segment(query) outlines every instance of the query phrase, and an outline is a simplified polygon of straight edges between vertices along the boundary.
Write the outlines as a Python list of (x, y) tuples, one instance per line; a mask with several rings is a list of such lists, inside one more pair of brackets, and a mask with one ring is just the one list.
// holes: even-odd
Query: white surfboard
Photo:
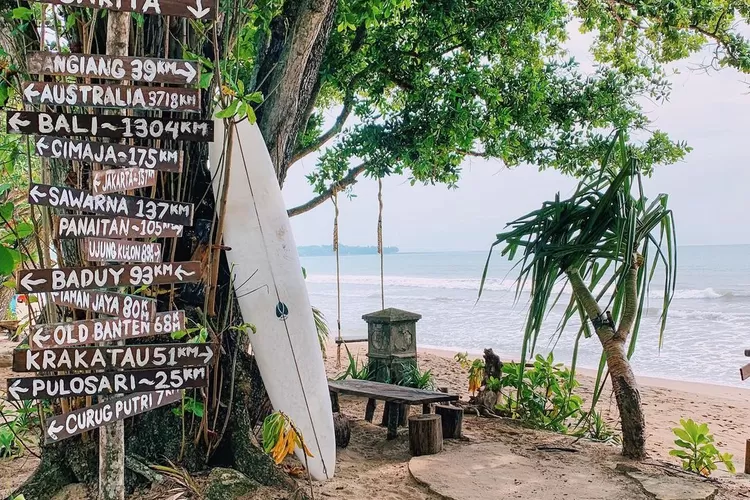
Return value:
[[(273, 408), (287, 414), (301, 433), (305, 443), (314, 457), (307, 457), (308, 469), (314, 480), (330, 479), (334, 475), (336, 451), (332, 412), (325, 370), (301, 266), (290, 223), (271, 160), (259, 128), (245, 120), (234, 123), (231, 144), (227, 144), (224, 120), (216, 119), (215, 124), (215, 141), (211, 144), (209, 157), (216, 197), (220, 200), (227, 165), (229, 178), (223, 244), (231, 248), (227, 253), (228, 263), (234, 274), (234, 283), (244, 321), (254, 324), (258, 332), (250, 336), (251, 346)], [(306, 459), (299, 448), (295, 453), (304, 465)]]

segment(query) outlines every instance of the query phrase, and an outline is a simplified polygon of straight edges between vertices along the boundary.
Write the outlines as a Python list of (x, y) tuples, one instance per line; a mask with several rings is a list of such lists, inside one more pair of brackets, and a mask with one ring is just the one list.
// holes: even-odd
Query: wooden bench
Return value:
[(431, 403), (457, 401), (460, 396), (438, 392), (418, 389), (371, 381), (351, 379), (336, 381), (329, 381), (329, 387), (333, 412), (339, 412), (338, 394), (342, 394), (368, 398), (365, 420), (372, 422), (377, 400), (385, 401), (384, 420), (387, 424), (388, 433), (386, 438), (393, 439), (397, 436), (397, 430), (401, 417), (406, 415), (401, 410), (402, 406), (422, 405), (423, 413), (431, 413)]
[(368, 342), (369, 338), (357, 338), (349, 339), (345, 338), (339, 339), (337, 338), (334, 342), (338, 345), (350, 343), (357, 343)]

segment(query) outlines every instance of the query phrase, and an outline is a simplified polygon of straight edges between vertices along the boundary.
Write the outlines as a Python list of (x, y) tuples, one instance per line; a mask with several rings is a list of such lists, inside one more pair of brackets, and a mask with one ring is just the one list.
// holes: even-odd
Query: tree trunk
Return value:
[(260, 89), (266, 99), (257, 114), (259, 126), (267, 146), (276, 171), (279, 184), (283, 185), (291, 160), (298, 145), (299, 134), (305, 129), (319, 90), (319, 78), (320, 68), (333, 24), (337, 2), (333, 0), (296, 0), (285, 2), (283, 14), (272, 22), (270, 41), (260, 61), (257, 78), (261, 83)]
[(645, 420), (642, 410), (640, 395), (635, 377), (625, 350), (625, 344), (637, 312), (637, 270), (642, 260), (635, 255), (623, 286), (627, 287), (620, 327), (616, 329), (610, 314), (602, 311), (592, 294), (582, 279), (577, 269), (570, 269), (566, 271), (575, 295), (593, 325), (607, 357), (607, 363), (619, 412), (623, 436), (623, 456), (634, 459), (641, 459), (645, 457)]
[(623, 455), (629, 458), (639, 460), (645, 458), (645, 420), (642, 410), (641, 399), (637, 383), (625, 350), (625, 342), (615, 338), (604, 344), (603, 347), (607, 357), (607, 364), (620, 416), (623, 438)]

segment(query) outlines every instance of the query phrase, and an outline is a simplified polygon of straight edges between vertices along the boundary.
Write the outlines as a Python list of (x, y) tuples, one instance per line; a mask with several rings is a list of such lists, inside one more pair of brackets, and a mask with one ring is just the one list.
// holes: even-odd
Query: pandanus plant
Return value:
[[(558, 193), (553, 201), (545, 202), (542, 207), (508, 224), (493, 244), (482, 276), (481, 295), (493, 250), (502, 245), (502, 255), (512, 261), (518, 260), (514, 268), (518, 273), (516, 300), (523, 296), (526, 285), (530, 285), (530, 300), (522, 347), (521, 371), (528, 357), (533, 354), (546, 316), (564, 293), (571, 292), (571, 297), (555, 333), (558, 339), (572, 317), (578, 316), (581, 321), (573, 352), (573, 371), (581, 337), (590, 337), (592, 327), (603, 348), (593, 405), (601, 392), (605, 363), (609, 373), (620, 416), (623, 435), (623, 455), (640, 460), (645, 456), (645, 423), (638, 386), (629, 360), (634, 352), (648, 291), (657, 267), (663, 266), (664, 291), (659, 330), (659, 346), (663, 339), (668, 309), (674, 292), (676, 268), (676, 250), (673, 215), (667, 206), (667, 196), (662, 194), (649, 203), (644, 194), (638, 160), (629, 154), (623, 132), (616, 132), (600, 166), (584, 175), (571, 197), (562, 200)], [(562, 291), (556, 288), (562, 282)]]

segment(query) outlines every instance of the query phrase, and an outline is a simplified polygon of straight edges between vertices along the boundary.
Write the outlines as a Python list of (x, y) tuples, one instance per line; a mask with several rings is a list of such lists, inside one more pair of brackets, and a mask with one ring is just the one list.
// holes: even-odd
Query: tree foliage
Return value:
[[(560, 0), (498, 2), (491, 0), (340, 0), (336, 22), (321, 66), (319, 88), (314, 107), (290, 163), (322, 148), (317, 167), (308, 179), (320, 197), (289, 212), (294, 215), (307, 210), (355, 182), (358, 175), (406, 174), (415, 182), (457, 185), (465, 157), (499, 158), (507, 167), (525, 163), (579, 175), (605, 153), (608, 133), (615, 128), (627, 132), (632, 154), (639, 159), (646, 174), (656, 165), (675, 163), (691, 149), (683, 142), (672, 140), (665, 131), (653, 129), (641, 105), (646, 99), (661, 103), (669, 97), (670, 85), (664, 65), (700, 51), (708, 44), (715, 44), (714, 66), (731, 66), (742, 71), (750, 71), (750, 47), (736, 23), (746, 20), (748, 2), (686, 1), (581, 1), (574, 4)], [(570, 29), (576, 25), (595, 38), (590, 50), (595, 60), (595, 70), (586, 73), (566, 49)], [(333, 110), (340, 112), (331, 129), (323, 130), (323, 116)]]

